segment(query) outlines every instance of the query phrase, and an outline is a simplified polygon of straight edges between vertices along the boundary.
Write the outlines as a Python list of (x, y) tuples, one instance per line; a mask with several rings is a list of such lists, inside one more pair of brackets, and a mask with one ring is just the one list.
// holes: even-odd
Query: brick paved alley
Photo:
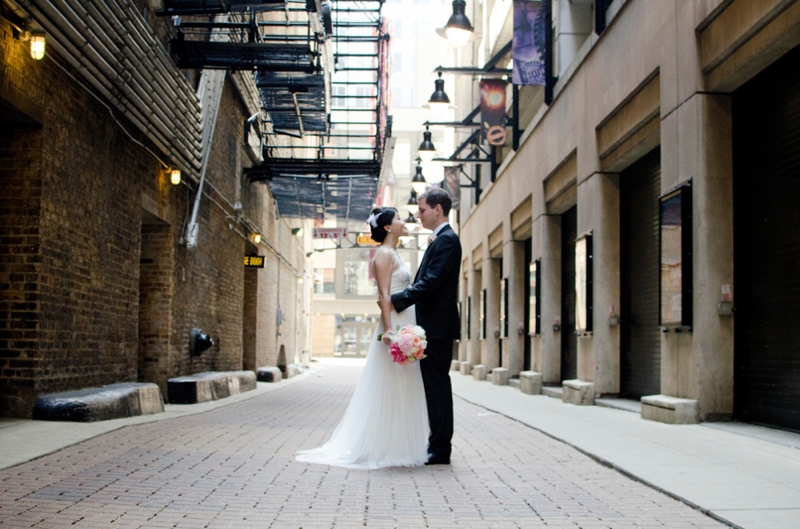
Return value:
[(451, 527), (510, 527), (654, 528), (724, 527), (718, 522), (689, 507), (596, 462), (572, 448), (522, 424), (456, 399), (456, 430), (452, 466), (383, 469), (376, 471), (350, 470), (294, 462), (295, 450), (317, 446), (327, 439), (346, 406), (361, 368), (352, 366), (320, 365), (302, 381), (252, 399), (200, 414), (123, 428), (27, 463), (0, 471), (0, 527), (183, 528), (220, 527), (252, 528)]

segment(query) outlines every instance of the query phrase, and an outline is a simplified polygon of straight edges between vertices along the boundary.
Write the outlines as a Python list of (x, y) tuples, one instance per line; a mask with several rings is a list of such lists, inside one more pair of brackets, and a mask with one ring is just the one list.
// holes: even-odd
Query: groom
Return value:
[(449, 373), (452, 357), (453, 341), (460, 337), (460, 321), (457, 307), (459, 274), (462, 253), (459, 239), (448, 223), (448, 217), (452, 202), (448, 193), (441, 188), (432, 187), (418, 198), (419, 210), (417, 214), (423, 227), (433, 231), (429, 244), (411, 287), (390, 297), (396, 312), (401, 312), (411, 305), (415, 305), (417, 324), (425, 329), (428, 344), (425, 352), (427, 357), (420, 365), (425, 390), (431, 433), (429, 440), (427, 464), (449, 464), (453, 431), (453, 403), (451, 383)]

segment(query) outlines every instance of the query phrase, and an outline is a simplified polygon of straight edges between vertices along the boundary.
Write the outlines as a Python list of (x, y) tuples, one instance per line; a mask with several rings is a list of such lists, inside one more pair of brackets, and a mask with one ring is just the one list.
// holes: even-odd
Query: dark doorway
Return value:
[[(243, 333), (242, 338), (243, 348), (242, 369), (255, 371), (257, 368), (257, 350), (258, 308), (259, 268), (246, 268), (244, 272), (243, 315), (242, 321), (243, 323)], [(258, 248), (250, 242), (246, 242), (245, 255), (258, 255)]]
[(733, 94), (733, 154), (735, 307), (734, 356), (734, 414), (737, 419), (800, 431), (800, 341), (793, 331), (800, 320), (800, 198), (800, 53), (800, 47), (796, 47)]
[(656, 148), (620, 174), (621, 237), (620, 241), (621, 261), (620, 277), (621, 281), (621, 308), (620, 395), (625, 398), (635, 398), (660, 393), (660, 363), (659, 290), (659, 223), (660, 169), (660, 148)]
[(562, 260), (561, 293), (561, 380), (568, 380), (577, 378), (577, 336), (575, 332), (576, 314), (576, 276), (575, 253), (575, 242), (577, 238), (577, 207), (574, 206), (561, 215), (561, 256)]
[(171, 310), (174, 260), (173, 251), (173, 239), (170, 225), (149, 212), (143, 210), (142, 216), (139, 291), (138, 353), (137, 377), (139, 382), (150, 382), (158, 384), (163, 396), (167, 395), (167, 380), (170, 374), (170, 341), (172, 330), (172, 314)]

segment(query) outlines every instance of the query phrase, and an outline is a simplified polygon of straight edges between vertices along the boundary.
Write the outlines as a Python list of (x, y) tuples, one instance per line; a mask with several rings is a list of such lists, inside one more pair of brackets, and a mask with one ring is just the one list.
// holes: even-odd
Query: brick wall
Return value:
[[(200, 228), (197, 248), (187, 249), (180, 241), (194, 197), (194, 185), (171, 186), (154, 153), (169, 163), (135, 128), (89, 93), (76, 73), (57, 66), (68, 64), (49, 48), (46, 60), (33, 61), (0, 20), (0, 68), (6, 82), (0, 85), (0, 109), (15, 108), (32, 124), (40, 117), (42, 130), (11, 128), (5, 109), (0, 111), (0, 386), (0, 415), (30, 416), (36, 395), (139, 379), (164, 384), (166, 378), (209, 370), (241, 369), (244, 364), (246, 330), (255, 328), (255, 345), (250, 338), (248, 367), (275, 364), (281, 344), (291, 362), (295, 357), (297, 285), (294, 269), (302, 271), (304, 258), (299, 240), (291, 235), (289, 225), (275, 218), (267, 186), (243, 184), (242, 167), (252, 164), (242, 140), (246, 108), (230, 82), (226, 83), (217, 123), (205, 189), (198, 217)], [(278, 286), (278, 257), (263, 243), (257, 252), (267, 257), (266, 269), (257, 271), (256, 297), (245, 297), (246, 279), (242, 261), (248, 243), (241, 223), (235, 225), (233, 203), (242, 201), (245, 214), (261, 228), (272, 246), (285, 254)], [(216, 346), (198, 356), (189, 356), (189, 333), (198, 326), (215, 338)], [(279, 305), (288, 316), (280, 337), (276, 336), (275, 318)]]
[(336, 319), (335, 315), (327, 314), (311, 315), (311, 357), (332, 357), (334, 352), (335, 346)]
[(39, 306), (39, 271), (40, 267), (39, 238), (39, 211), (41, 199), (41, 155), (42, 133), (36, 130), (0, 130), (0, 374), (0, 411), (13, 415), (20, 415), (35, 394), (35, 377), (40, 358), (38, 347), (40, 321)]

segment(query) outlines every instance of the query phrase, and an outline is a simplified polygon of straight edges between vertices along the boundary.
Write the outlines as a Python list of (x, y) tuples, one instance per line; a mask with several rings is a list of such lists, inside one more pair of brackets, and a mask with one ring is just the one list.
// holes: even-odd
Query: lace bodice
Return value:
[(402, 291), (412, 285), (412, 275), (410, 270), (403, 259), (396, 251), (392, 251), (396, 266), (392, 274), (390, 289), (390, 294), (394, 294)]

